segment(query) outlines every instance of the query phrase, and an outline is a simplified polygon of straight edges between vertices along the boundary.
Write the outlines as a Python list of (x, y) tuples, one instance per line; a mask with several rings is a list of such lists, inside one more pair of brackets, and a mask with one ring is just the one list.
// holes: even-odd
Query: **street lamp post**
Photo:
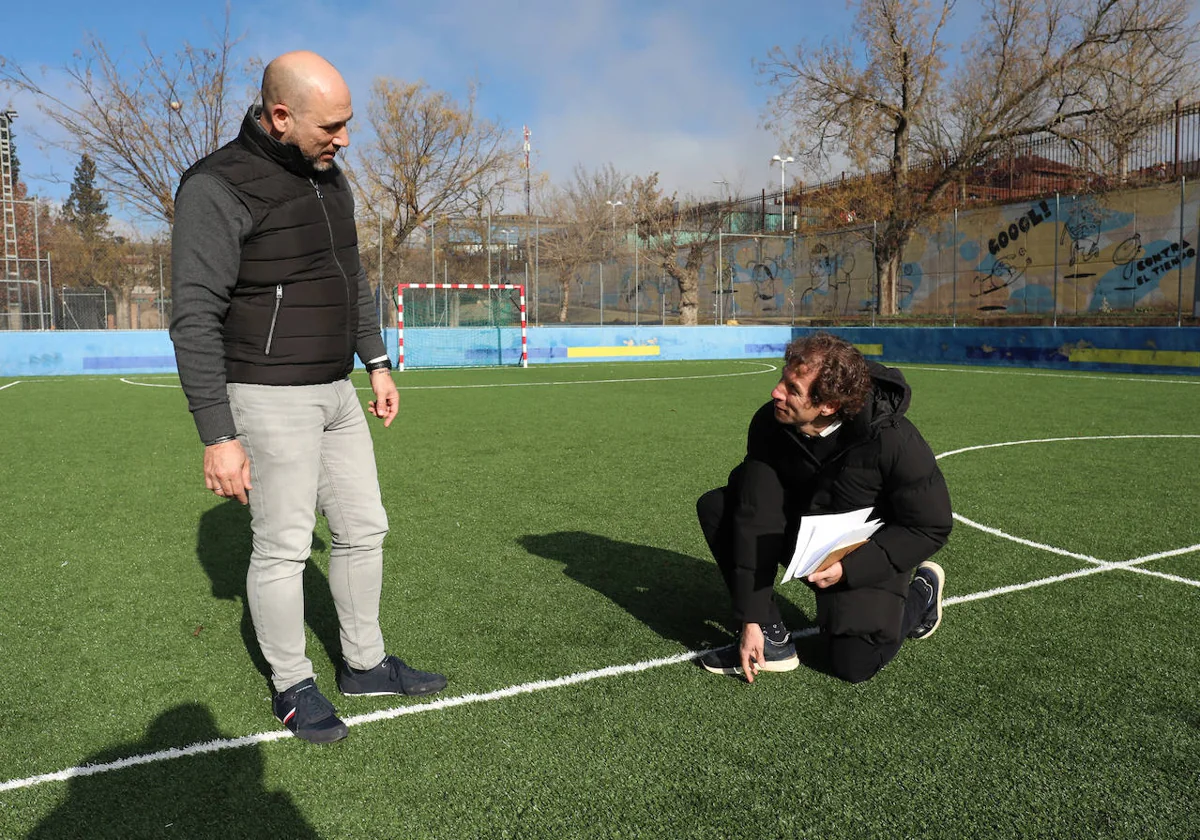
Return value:
[(715, 323), (720, 324), (724, 320), (723, 257), (723, 249), (722, 240), (724, 229), (724, 217), (727, 210), (728, 198), (728, 181), (724, 179), (713, 180), (713, 184), (725, 187), (722, 191), (722, 206), (720, 222), (718, 229), (718, 255), (716, 300), (714, 306)]
[(610, 249), (612, 250), (615, 260), (615, 216), (616, 208), (623, 205), (623, 202), (619, 200), (618, 201), (606, 200), (606, 203), (612, 208), (612, 233), (610, 241)]
[(505, 257), (502, 263), (502, 282), (507, 283), (507, 279), (509, 264), (511, 260), (510, 249), (511, 251), (511, 241), (510, 237), (515, 231), (508, 229), (501, 229), (497, 232), (505, 236)]
[(794, 158), (790, 155), (785, 157), (777, 154), (772, 157), (772, 162), (779, 162), (781, 169), (781, 193), (780, 197), (781, 209), (780, 231), (785, 230), (786, 210), (786, 184), (785, 175), (787, 163), (794, 162)]
[[(610, 248), (611, 255), (614, 262), (614, 271), (617, 275), (619, 282), (620, 274), (617, 270), (617, 259), (615, 249), (615, 218), (616, 208), (623, 205), (622, 201), (605, 200), (611, 208), (611, 225)], [(601, 265), (600, 302), (601, 324), (603, 324), (603, 270)], [(620, 290), (620, 282), (617, 283), (618, 297)]]

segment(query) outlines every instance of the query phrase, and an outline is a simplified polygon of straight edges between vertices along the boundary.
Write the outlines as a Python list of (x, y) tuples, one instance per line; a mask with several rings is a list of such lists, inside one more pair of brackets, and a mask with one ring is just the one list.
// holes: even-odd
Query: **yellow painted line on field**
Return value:
[(1070, 362), (1079, 362), (1186, 367), (1200, 367), (1200, 352), (1115, 349), (1078, 348), (1070, 350), (1069, 357)]
[(855, 347), (865, 356), (883, 356), (883, 344), (856, 344)]
[(571, 347), (567, 348), (567, 358), (583, 358), (629, 356), (660, 356), (660, 347), (656, 345), (630, 346), (613, 346)]

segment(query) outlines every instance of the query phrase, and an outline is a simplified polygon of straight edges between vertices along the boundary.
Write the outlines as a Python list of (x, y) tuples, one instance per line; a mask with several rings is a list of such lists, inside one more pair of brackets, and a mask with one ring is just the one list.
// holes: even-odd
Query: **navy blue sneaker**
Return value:
[(447, 681), (443, 675), (416, 670), (408, 666), (396, 656), (387, 655), (380, 664), (369, 670), (358, 670), (344, 664), (338, 676), (339, 688), (343, 694), (353, 696), (375, 696), (390, 695), (423, 696), (435, 693), (446, 687)]
[[(780, 641), (773, 641), (764, 631), (764, 662), (759, 663), (760, 671), (786, 672), (798, 668), (799, 661), (795, 646), (785, 630)], [(701, 666), (713, 673), (732, 675), (742, 674), (739, 644), (735, 644), (710, 652), (699, 659)]]
[(314, 679), (309, 678), (281, 692), (275, 694), (272, 702), (274, 715), (297, 737), (312, 743), (321, 744), (334, 742), (345, 738), (349, 732), (346, 724), (338, 718), (334, 707), (317, 688)]
[(925, 614), (921, 622), (909, 632), (908, 638), (916, 640), (928, 638), (935, 632), (942, 620), (942, 604), (945, 574), (943, 568), (934, 561), (924, 561), (918, 567), (910, 585), (922, 592), (927, 605)]

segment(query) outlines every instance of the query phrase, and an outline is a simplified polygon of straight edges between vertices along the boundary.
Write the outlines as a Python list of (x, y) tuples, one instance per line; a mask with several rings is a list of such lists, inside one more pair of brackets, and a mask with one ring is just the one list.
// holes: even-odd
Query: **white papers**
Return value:
[(883, 523), (879, 520), (868, 520), (872, 508), (863, 509), (842, 513), (804, 516), (801, 520), (795, 551), (780, 583), (784, 583), (795, 578), (804, 578), (817, 569), (823, 559), (832, 552), (867, 540)]

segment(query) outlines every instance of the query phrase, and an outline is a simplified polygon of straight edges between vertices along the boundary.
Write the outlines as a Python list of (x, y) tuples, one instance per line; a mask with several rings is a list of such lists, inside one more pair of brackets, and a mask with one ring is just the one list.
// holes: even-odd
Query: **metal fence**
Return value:
[(10, 280), (0, 282), (0, 298), (5, 304), (0, 323), (0, 331), (37, 330), (104, 330), (127, 329), (165, 329), (171, 316), (171, 300), (154, 289), (138, 288), (127, 294), (124, 300), (118, 300), (110, 289), (99, 287), (78, 288), (55, 286), (46, 281)]
[[(1132, 189), (1053, 196), (946, 213), (915, 232), (904, 253), (897, 291), (898, 310), (907, 322), (1018, 323), (1123, 318), (1136, 322), (1181, 322), (1200, 317), (1196, 251), (1200, 238), (1200, 187), (1190, 179)], [(545, 220), (509, 217), (491, 221), (492, 228), (457, 238), (451, 228), (381, 260), (371, 225), (361, 231), (362, 262), (376, 294), (380, 324), (394, 326), (393, 292), (398, 282), (505, 282), (525, 284), (529, 324), (679, 324), (682, 291), (633, 233), (614, 222), (614, 246), (606, 259), (586, 263), (564, 278), (538, 244), (553, 228)], [(876, 323), (880, 309), (875, 226), (870, 224), (817, 232), (721, 232), (705, 243), (697, 281), (697, 323)], [(125, 272), (123, 284), (97, 276), (87, 288), (57, 285), (51, 255), (21, 260), (20, 277), (0, 282), (0, 330), (103, 329), (162, 329), (170, 322), (169, 253)]]
[[(915, 232), (904, 252), (895, 295), (903, 322), (990, 323), (1108, 321), (1119, 316), (1136, 323), (1180, 323), (1200, 317), (1196, 251), (1200, 236), (1200, 185), (1184, 179), (1125, 191), (1064, 195), (948, 213)], [(878, 229), (871, 224), (813, 233), (720, 233), (709, 243), (698, 277), (698, 323), (876, 323), (879, 309), (879, 271), (876, 265)], [(565, 324), (677, 324), (681, 291), (630, 235), (613, 259), (586, 265), (564, 283), (552, 268), (527, 259), (524, 245), (514, 251), (508, 274), (527, 278), (531, 325), (560, 323), (563, 295), (568, 297)], [(483, 267), (457, 275), (436, 250), (426, 257), (425, 271), (445, 270), (452, 281), (474, 282), (486, 279)]]

